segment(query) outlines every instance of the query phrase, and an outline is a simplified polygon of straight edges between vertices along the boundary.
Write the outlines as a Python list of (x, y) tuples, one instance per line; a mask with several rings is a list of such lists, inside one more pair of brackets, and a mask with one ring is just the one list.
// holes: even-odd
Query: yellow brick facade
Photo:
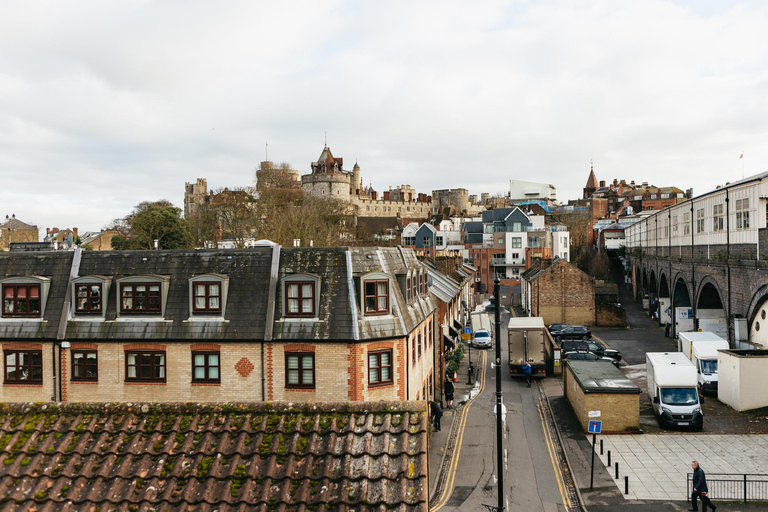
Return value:
[[(566, 369), (563, 373), (563, 385), (566, 397), (569, 401), (584, 431), (588, 432), (588, 423), (590, 419), (597, 419), (602, 421), (602, 433), (617, 432), (622, 432), (639, 427), (639, 393), (585, 393), (573, 375), (566, 362)], [(602, 413), (599, 418), (589, 418), (588, 413), (596, 410)]]

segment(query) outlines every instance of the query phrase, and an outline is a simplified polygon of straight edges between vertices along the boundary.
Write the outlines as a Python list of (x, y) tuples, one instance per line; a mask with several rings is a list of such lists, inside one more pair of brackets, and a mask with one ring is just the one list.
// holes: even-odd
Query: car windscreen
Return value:
[(698, 399), (697, 390), (694, 388), (661, 388), (660, 392), (661, 396), (661, 403), (674, 406), (693, 405), (698, 403)]
[(700, 365), (701, 373), (706, 374), (710, 374), (717, 373), (717, 360), (701, 360)]

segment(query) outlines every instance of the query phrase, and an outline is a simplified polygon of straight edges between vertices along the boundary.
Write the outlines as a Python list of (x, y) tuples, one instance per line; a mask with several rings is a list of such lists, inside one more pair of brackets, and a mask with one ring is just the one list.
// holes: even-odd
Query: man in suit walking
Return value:
[(691, 497), (692, 505), (691, 511), (698, 511), (697, 499), (700, 498), (702, 503), (702, 512), (707, 512), (707, 507), (709, 506), (713, 512), (718, 508), (712, 504), (707, 495), (708, 491), (705, 474), (703, 470), (699, 466), (698, 462), (694, 460), (691, 464), (693, 470), (692, 483), (693, 489)]

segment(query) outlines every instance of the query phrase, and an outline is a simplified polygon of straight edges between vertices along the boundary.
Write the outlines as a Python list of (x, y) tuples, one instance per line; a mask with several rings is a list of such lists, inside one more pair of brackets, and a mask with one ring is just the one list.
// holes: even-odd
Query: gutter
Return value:
[(270, 278), (268, 290), (267, 319), (266, 317), (264, 335), (261, 344), (260, 356), (261, 362), (261, 389), (262, 401), (266, 401), (266, 378), (265, 374), (266, 370), (265, 361), (265, 342), (273, 340), (273, 333), (276, 303), (276, 290), (278, 278), (281, 246), (277, 245), (272, 247), (272, 260), (270, 272)]

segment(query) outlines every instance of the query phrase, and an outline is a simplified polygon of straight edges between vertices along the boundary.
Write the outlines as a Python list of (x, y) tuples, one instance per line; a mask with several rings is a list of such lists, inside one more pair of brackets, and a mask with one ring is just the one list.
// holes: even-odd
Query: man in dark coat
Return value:
[(698, 511), (697, 498), (700, 498), (702, 503), (702, 512), (707, 512), (707, 507), (709, 506), (713, 512), (718, 508), (712, 504), (707, 495), (708, 489), (704, 471), (699, 466), (698, 461), (692, 461), (691, 465), (693, 470), (692, 481), (693, 490), (691, 495), (692, 507), (689, 511)]
[(434, 423), (434, 431), (436, 432), (441, 430), (441, 419), (443, 412), (439, 404), (434, 401), (429, 401), (430, 410), (430, 414)]
[(455, 387), (452, 381), (446, 376), (446, 379), (444, 385), (444, 389), (446, 404), (447, 408), (451, 409), (454, 398)]

